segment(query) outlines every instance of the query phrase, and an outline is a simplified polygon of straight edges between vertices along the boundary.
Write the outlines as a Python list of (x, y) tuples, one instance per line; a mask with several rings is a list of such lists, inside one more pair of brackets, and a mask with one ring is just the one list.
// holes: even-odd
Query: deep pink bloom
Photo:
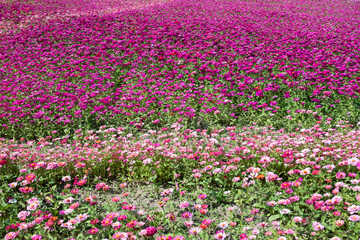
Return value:
[(157, 232), (158, 231), (156, 227), (151, 226), (147, 228), (146, 227), (146, 232), (145, 236), (150, 236), (148, 237), (155, 235)]
[(97, 233), (98, 232), (98, 228), (93, 228), (88, 231), (88, 232), (93, 235)]

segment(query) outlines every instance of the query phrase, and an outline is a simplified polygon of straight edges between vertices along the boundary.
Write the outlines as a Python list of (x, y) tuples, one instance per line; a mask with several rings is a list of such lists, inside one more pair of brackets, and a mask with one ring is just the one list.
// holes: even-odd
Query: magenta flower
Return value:
[(145, 236), (149, 236), (150, 237), (156, 234), (157, 232), (157, 228), (155, 227), (151, 226), (147, 228), (146, 227), (146, 232)]
[(181, 216), (183, 217), (181, 218), (188, 219), (192, 217), (192, 213), (188, 212), (184, 212), (184, 214), (183, 212)]
[(197, 197), (200, 199), (202, 199), (202, 200), (207, 198), (207, 195), (205, 194), (201, 194)]

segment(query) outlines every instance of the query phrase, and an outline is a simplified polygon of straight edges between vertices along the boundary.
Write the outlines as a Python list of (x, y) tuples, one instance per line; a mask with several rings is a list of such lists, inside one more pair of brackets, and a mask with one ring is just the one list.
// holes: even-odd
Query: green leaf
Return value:
[(53, 199), (49, 197), (46, 197), (44, 198), (54, 204), (54, 200)]
[(256, 203), (252, 205), (255, 207), (261, 208), (265, 208), (265, 205), (264, 204)]
[(275, 214), (277, 215), (273, 215), (269, 218), (269, 222), (273, 221), (281, 217), (281, 215), (279, 214)]

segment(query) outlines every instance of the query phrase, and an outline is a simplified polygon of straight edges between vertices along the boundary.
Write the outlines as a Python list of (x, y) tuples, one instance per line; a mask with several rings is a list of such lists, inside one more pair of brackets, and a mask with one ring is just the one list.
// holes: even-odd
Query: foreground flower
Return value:
[(37, 235), (35, 234), (31, 236), (31, 240), (41, 240), (42, 238), (42, 236), (41, 235)]
[(5, 240), (9, 240), (14, 239), (19, 235), (20, 231), (16, 232), (15, 234), (15, 232), (11, 232), (5, 235)]
[(225, 239), (227, 235), (224, 233), (220, 233), (222, 232), (215, 234), (214, 237), (215, 239), (220, 240)]
[(124, 232), (119, 232), (115, 233), (113, 236), (112, 234), (112, 238), (119, 240), (126, 239), (128, 236), (128, 234)]
[(149, 236), (150, 237), (156, 234), (157, 232), (157, 228), (155, 227), (151, 226), (147, 228), (146, 227), (146, 232), (145, 236)]

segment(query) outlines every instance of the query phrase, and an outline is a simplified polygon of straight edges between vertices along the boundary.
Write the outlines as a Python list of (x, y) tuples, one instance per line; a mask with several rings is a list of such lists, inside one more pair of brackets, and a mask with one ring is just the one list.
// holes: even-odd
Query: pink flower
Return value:
[(132, 220), (134, 221), (131, 221), (126, 224), (127, 228), (133, 228), (137, 225), (137, 221), (136, 220)]
[(185, 208), (189, 207), (189, 203), (187, 202), (182, 202), (181, 204), (180, 202), (179, 208)]
[(317, 222), (315, 222), (312, 224), (314, 231), (319, 231), (324, 229), (324, 227), (321, 223)]
[(338, 220), (334, 223), (339, 227), (342, 226), (344, 223), (344, 221), (342, 220)]
[(357, 201), (360, 201), (360, 195), (357, 195), (356, 197)]
[(241, 179), (238, 177), (236, 177), (232, 179), (233, 182), (237, 182)]
[[(170, 236), (167, 237), (166, 235), (162, 235), (160, 236), (159, 236), (155, 239), (158, 240), (171, 240), (174, 239)], [(140, 236), (140, 233), (139, 234)]]
[(125, 215), (120, 215), (118, 218), (119, 221), (124, 220), (128, 219), (127, 218), (127, 216)]
[(120, 197), (118, 196), (114, 197), (111, 199), (111, 201), (116, 202), (118, 202), (120, 199)]
[(255, 215), (256, 214), (261, 210), (254, 208), (256, 209), (252, 209), (251, 212), (251, 214)]
[(127, 239), (128, 235), (127, 233), (123, 232), (118, 232), (116, 233), (111, 237), (118, 240)]
[(19, 217), (17, 218), (20, 218), (23, 222), (25, 220), (27, 216), (29, 216), (31, 212), (29, 211), (23, 211), (19, 212), (17, 216)]
[(103, 189), (102, 188), (107, 184), (103, 183), (98, 183), (97, 185), (96, 183), (95, 190)]
[(102, 227), (103, 226), (107, 226), (112, 225), (113, 222), (112, 219), (106, 218), (101, 222)]
[(198, 173), (193, 174), (193, 177), (196, 178), (200, 178), (201, 177), (201, 173), (198, 172)]
[(31, 236), (31, 240), (41, 240), (42, 238), (42, 236), (41, 235), (37, 235), (35, 234)]
[(200, 214), (205, 214), (209, 211), (206, 209), (201, 209), (199, 210)]
[(79, 189), (73, 189), (70, 191), (72, 192), (70, 193), (75, 195), (79, 193)]
[(200, 199), (202, 199), (202, 200), (207, 198), (207, 195), (205, 194), (201, 194), (197, 197)]
[(360, 216), (358, 215), (351, 215), (349, 218), (349, 220), (354, 222), (355, 221), (360, 221)]
[(342, 172), (338, 172), (336, 175), (337, 180), (338, 179), (342, 179), (346, 177), (346, 173)]
[(179, 235), (175, 237), (171, 240), (185, 240), (185, 238), (183, 236)]
[(157, 232), (157, 228), (155, 227), (151, 226), (147, 228), (146, 227), (146, 232), (145, 236), (149, 236), (150, 237), (156, 234)]
[(78, 187), (79, 186), (81, 186), (86, 184), (86, 179), (83, 179), (77, 182)]
[(14, 233), (16, 232), (11, 232), (5, 235), (5, 240), (8, 240), (15, 239), (16, 235), (17, 237), (20, 232), (19, 230), (18, 232)]
[(192, 213), (188, 212), (184, 212), (181, 216), (183, 217), (181, 218), (188, 219), (192, 217)]
[(211, 219), (206, 219), (202, 221), (202, 225), (203, 224), (208, 226), (211, 225), (212, 221)]
[(88, 231), (90, 235), (91, 234), (93, 235), (96, 234), (98, 232), (98, 228), (93, 228)]
[(246, 239), (247, 240), (247, 235), (245, 234), (241, 234), (240, 236), (240, 240), (245, 240)]
[(184, 221), (184, 225), (187, 227), (191, 227), (194, 223), (193, 221), (186, 221), (185, 223)]
[(338, 211), (335, 211), (333, 214), (336, 216), (340, 216), (342, 214)]
[(290, 194), (294, 191), (292, 189), (288, 188), (288, 190), (287, 188), (285, 192), (289, 194)]

